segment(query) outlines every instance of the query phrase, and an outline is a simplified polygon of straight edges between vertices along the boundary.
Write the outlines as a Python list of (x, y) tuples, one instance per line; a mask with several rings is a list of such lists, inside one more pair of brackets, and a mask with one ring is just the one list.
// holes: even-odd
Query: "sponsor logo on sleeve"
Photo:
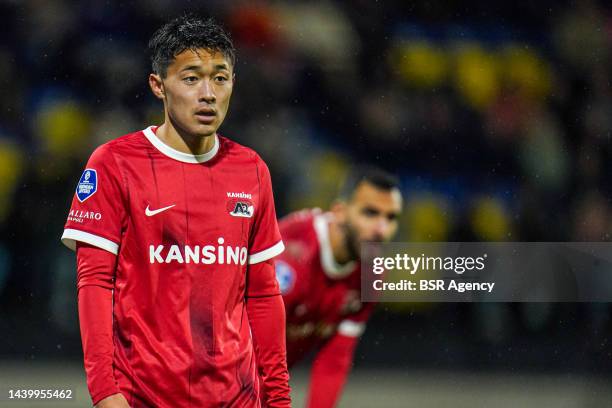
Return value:
[(97, 174), (96, 170), (92, 169), (85, 169), (78, 183), (76, 191), (76, 195), (79, 201), (83, 202), (92, 196), (97, 190)]
[(88, 220), (100, 221), (102, 218), (102, 214), (99, 212), (91, 211), (87, 211), (75, 209), (71, 209), (69, 213), (68, 220), (69, 221), (77, 223), (82, 223)]
[(295, 283), (296, 275), (294, 269), (287, 263), (281, 260), (275, 260), (275, 268), (276, 278), (278, 282), (282, 295), (289, 293), (293, 288)]

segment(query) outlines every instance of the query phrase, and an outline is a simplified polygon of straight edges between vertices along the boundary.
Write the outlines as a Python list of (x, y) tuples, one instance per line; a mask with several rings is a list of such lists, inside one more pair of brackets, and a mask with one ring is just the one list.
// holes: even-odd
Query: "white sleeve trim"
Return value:
[(337, 331), (341, 334), (348, 337), (360, 337), (364, 332), (366, 327), (365, 323), (360, 323), (349, 320), (343, 320), (339, 325)]
[(76, 241), (80, 241), (97, 247), (103, 249), (116, 255), (118, 254), (119, 245), (116, 243), (105, 238), (86, 232), (74, 229), (65, 229), (61, 238), (62, 243), (72, 250), (76, 250)]
[(283, 252), (285, 248), (282, 240), (281, 240), (271, 247), (265, 250), (249, 255), (248, 264), (254, 264), (262, 262), (274, 257), (278, 255)]

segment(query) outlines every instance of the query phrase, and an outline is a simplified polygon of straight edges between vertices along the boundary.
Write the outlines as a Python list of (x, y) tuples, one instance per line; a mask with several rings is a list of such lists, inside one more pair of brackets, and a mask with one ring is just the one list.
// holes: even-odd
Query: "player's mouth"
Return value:
[(198, 119), (199, 122), (203, 123), (208, 124), (212, 123), (215, 119), (216, 115), (216, 111), (214, 109), (210, 108), (203, 108), (199, 110), (195, 114)]

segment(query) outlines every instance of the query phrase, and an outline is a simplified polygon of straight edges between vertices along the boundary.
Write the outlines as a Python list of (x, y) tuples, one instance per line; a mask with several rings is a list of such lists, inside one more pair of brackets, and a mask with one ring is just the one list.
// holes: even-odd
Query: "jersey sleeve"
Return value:
[(366, 323), (374, 308), (375, 303), (367, 303), (358, 312), (348, 315), (338, 326), (337, 331), (318, 351), (312, 365), (311, 378), (306, 406), (308, 408), (331, 408), (335, 407), (352, 366), (355, 351), (359, 338), (364, 332)]
[(259, 158), (257, 165), (257, 169), (259, 184), (259, 202), (255, 210), (254, 216), (255, 220), (251, 232), (249, 247), (249, 255), (248, 264), (255, 264), (272, 258), (281, 253), (284, 249), (284, 245), (282, 241), (276, 217), (270, 174), (266, 164)]
[(376, 303), (371, 302), (369, 303), (365, 303), (361, 309), (357, 312), (346, 316), (340, 323), (337, 329), (337, 333), (344, 336), (354, 338), (359, 338), (365, 330), (367, 322), (369, 319), (375, 307)]
[(285, 252), (275, 259), (275, 277), (281, 294), (285, 303), (286, 310), (291, 310), (300, 303), (301, 298), (298, 292), (298, 281), (300, 274), (298, 269), (300, 266), (296, 261)]
[(85, 244), (77, 243), (77, 287), (78, 311), (85, 368), (88, 388), (94, 405), (106, 397), (120, 392), (113, 371), (113, 314), (112, 310), (113, 298), (112, 294), (115, 263), (115, 256), (104, 250)]
[(270, 408), (290, 407), (291, 403), (288, 371), (287, 366), (286, 350), (285, 313), (283, 302), (281, 296), (273, 296), (249, 298), (246, 303), (247, 315), (251, 329), (258, 369), (264, 406)]
[(317, 209), (313, 210), (307, 209), (292, 213), (279, 220), (279, 227), (283, 241), (288, 249), (275, 259), (275, 273), (284, 302), (287, 310), (291, 311), (296, 307), (303, 302), (303, 295), (302, 291), (305, 286), (299, 281), (309, 281), (309, 270), (312, 269), (311, 262), (307, 249), (311, 235), (308, 231), (312, 229), (313, 215), (321, 212)]
[(78, 182), (61, 240), (68, 248), (75, 250), (77, 241), (83, 242), (105, 250), (116, 255), (120, 246), (123, 227), (126, 221), (125, 197), (121, 174), (109, 145), (103, 145), (94, 151), (88, 162), (86, 167)]
[(335, 407), (340, 397), (348, 376), (351, 370), (355, 351), (358, 342), (357, 338), (336, 334), (324, 344), (318, 352), (313, 362), (311, 372), (309, 389), (306, 406), (308, 408), (331, 408)]

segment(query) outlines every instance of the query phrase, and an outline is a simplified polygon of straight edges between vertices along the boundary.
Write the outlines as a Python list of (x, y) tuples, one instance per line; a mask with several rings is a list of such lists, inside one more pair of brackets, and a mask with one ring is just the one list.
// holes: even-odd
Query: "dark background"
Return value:
[[(104, 141), (163, 121), (162, 104), (152, 97), (146, 81), (150, 68), (146, 44), (153, 31), (168, 19), (186, 10), (216, 17), (231, 31), (238, 49), (237, 80), (229, 114), (220, 133), (257, 150), (271, 168), (278, 215), (309, 206), (327, 207), (349, 165), (364, 162), (377, 164), (400, 175), (406, 203), (398, 241), (609, 241), (611, 228), (612, 112), (612, 8), (600, 1), (507, 1), (351, 2), (305, 1), (91, 1), (0, 1), (2, 28), (0, 50), (0, 358), (9, 361), (81, 362), (76, 303), (74, 256), (59, 241), (74, 188), (90, 152)], [(604, 303), (530, 304), (405, 304), (381, 304), (357, 352), (356, 373), (372, 370), (441, 370), (445, 372), (563, 375), (609, 378), (612, 368), (610, 305)]]

